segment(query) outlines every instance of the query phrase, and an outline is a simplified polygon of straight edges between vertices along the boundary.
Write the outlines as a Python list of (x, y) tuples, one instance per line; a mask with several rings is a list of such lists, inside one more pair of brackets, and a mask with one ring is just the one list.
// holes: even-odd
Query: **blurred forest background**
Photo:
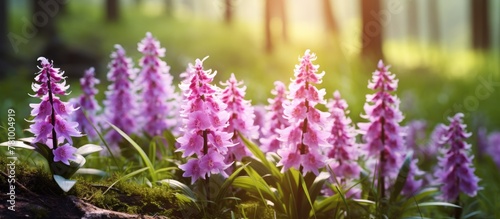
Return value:
[(448, 123), (447, 118), (457, 112), (464, 112), (468, 131), (473, 134), (469, 141), (472, 145), (476, 170), (482, 188), (472, 206), (480, 209), (487, 215), (494, 215), (500, 219), (500, 174), (492, 159), (479, 150), (478, 130), (500, 131), (500, 1), (495, 0), (183, 0), (0, 0), (0, 129), (6, 129), (7, 110), (11, 108), (16, 111), (16, 138), (27, 137), (31, 135), (24, 130), (29, 127), (30, 110), (29, 104), (40, 101), (29, 96), (34, 75), (38, 71), (36, 58), (42, 56), (54, 61), (54, 65), (65, 71), (71, 93), (67, 99), (82, 93), (78, 80), (89, 67), (95, 67), (97, 76), (101, 79), (97, 98), (101, 106), (105, 91), (109, 83), (106, 78), (110, 56), (115, 44), (121, 44), (136, 66), (141, 55), (137, 50), (137, 43), (150, 31), (166, 49), (166, 55), (163, 59), (168, 64), (175, 83), (179, 83), (179, 76), (194, 59), (210, 56), (204, 63), (205, 68), (218, 71), (215, 82), (227, 80), (232, 72), (247, 85), (247, 97), (255, 105), (266, 105), (275, 80), (289, 82), (299, 58), (307, 48), (318, 55), (319, 70), (326, 72), (321, 85), (327, 92), (325, 98), (330, 99), (334, 90), (339, 90), (349, 105), (350, 115), (354, 123), (360, 122), (366, 95), (374, 92), (366, 88), (379, 59), (383, 59), (399, 80), (397, 94), (401, 101), (400, 107), (405, 117), (401, 125), (405, 126), (415, 120), (426, 120), (426, 133), (430, 133), (437, 123)]
[(71, 86), (72, 96), (80, 93), (78, 79), (86, 68), (94, 66), (101, 81), (99, 97), (102, 101), (106, 85), (107, 64), (114, 44), (121, 44), (137, 64), (140, 57), (136, 44), (150, 31), (167, 50), (165, 60), (171, 67), (170, 72), (178, 83), (180, 73), (195, 59), (210, 56), (204, 66), (219, 71), (215, 81), (224, 81), (233, 72), (248, 85), (247, 95), (253, 104), (266, 104), (275, 80), (289, 81), (298, 58), (307, 48), (318, 54), (320, 69), (326, 72), (322, 86), (327, 89), (327, 98), (332, 98), (332, 94), (337, 88), (350, 105), (352, 120), (359, 121), (366, 94), (370, 92), (366, 87), (379, 58), (394, 66), (390, 69), (400, 80), (397, 93), (402, 101), (401, 107), (406, 118), (404, 123), (417, 119), (428, 120), (429, 130), (437, 123), (447, 122), (445, 118), (459, 111), (464, 112), (471, 131), (485, 125), (490, 130), (500, 129), (499, 101), (500, 87), (500, 1), (486, 0), (287, 0), (91, 0), (84, 1), (57, 0), (0, 0), (0, 122), (5, 120), (8, 107), (16, 110), (20, 128), (28, 125), (19, 118), (29, 118), (29, 103), (34, 101), (28, 95), (37, 64), (36, 57), (43, 56), (54, 61), (55, 66), (65, 71)]

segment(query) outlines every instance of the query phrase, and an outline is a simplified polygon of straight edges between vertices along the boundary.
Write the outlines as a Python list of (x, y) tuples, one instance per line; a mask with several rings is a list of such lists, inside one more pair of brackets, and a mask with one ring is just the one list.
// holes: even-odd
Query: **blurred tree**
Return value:
[(417, 1), (415, 0), (409, 0), (408, 3), (408, 34), (410, 38), (414, 40), (418, 39), (419, 32), (418, 15), (418, 9)]
[(288, 41), (288, 23), (286, 13), (286, 9), (285, 0), (265, 0), (264, 7), (264, 19), (265, 49), (267, 53), (272, 52), (274, 47), (272, 30), (273, 30), (272, 24), (272, 20), (277, 16), (280, 22), (282, 40), (286, 42)]
[(283, 41), (287, 42), (288, 40), (288, 20), (286, 14), (286, 6), (285, 4), (286, 0), (277, 0), (277, 8), (281, 24), (282, 36)]
[(490, 35), (489, 8), (488, 9), (489, 1), (487, 0), (471, 0), (471, 11), (472, 41), (472, 45), (473, 49), (481, 50), (485, 50), (489, 49), (491, 45), (490, 40)]
[(233, 9), (232, 0), (224, 0), (225, 2), (225, 10), (224, 19), (226, 23), (227, 24), (231, 24), (233, 19), (233, 13), (234, 13)]
[(48, 1), (46, 2), (38, 0), (31, 0), (31, 7), (33, 20), (33, 24), (36, 26), (38, 33), (44, 35), (48, 35), (49, 39), (51, 36), (55, 31), (55, 25), (54, 21), (59, 13), (61, 9), (61, 5), (56, 1)]
[(8, 37), (7, 38), (8, 31), (8, 11), (7, 9), (8, 5), (8, 1), (6, 0), (0, 0), (0, 68), (2, 69), (0, 72), (0, 79), (6, 76), (7, 73), (3, 67), (5, 65), (7, 65), (7, 59)]
[(172, 17), (173, 17), (174, 10), (175, 4), (174, 6), (174, 1), (172, 0), (165, 0), (166, 12), (167, 16)]
[(272, 36), (271, 29), (271, 14), (272, 0), (263, 0), (265, 1), (264, 8), (264, 23), (265, 32), (264, 30), (265, 36), (265, 49), (268, 53), (272, 52), (273, 48)]
[[(381, 20), (381, 4), (380, 0), (361, 0), (362, 26), (362, 34), (361, 38), (362, 44), (361, 53), (362, 57), (370, 59), (374, 61), (384, 58), (382, 50), (382, 40), (383, 26)], [(368, 64), (375, 66), (376, 62)]]
[(119, 10), (119, 1), (117, 0), (106, 0), (106, 17), (107, 21), (115, 22), (119, 20), (120, 15)]
[(438, 4), (438, 0), (428, 0), (428, 6), (429, 22), (430, 36), (431, 42), (437, 44), (435, 45), (439, 45), (440, 41), (440, 34), (439, 17), (438, 10), (439, 12)]
[(323, 14), (327, 32), (331, 34), (339, 33), (338, 32), (338, 27), (333, 13), (331, 4), (330, 0), (323, 0)]

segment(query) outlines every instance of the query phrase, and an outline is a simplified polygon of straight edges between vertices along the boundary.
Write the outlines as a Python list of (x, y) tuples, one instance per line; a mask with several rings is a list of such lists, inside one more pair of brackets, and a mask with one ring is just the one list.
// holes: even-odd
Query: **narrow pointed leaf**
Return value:
[(76, 181), (74, 180), (70, 180), (58, 175), (53, 175), (53, 177), (56, 182), (61, 189), (65, 192), (67, 192), (75, 185)]

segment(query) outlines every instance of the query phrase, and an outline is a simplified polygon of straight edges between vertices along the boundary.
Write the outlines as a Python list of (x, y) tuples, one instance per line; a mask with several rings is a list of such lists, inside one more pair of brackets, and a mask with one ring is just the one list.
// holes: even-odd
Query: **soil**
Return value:
[[(76, 218), (97, 219), (116, 218), (120, 219), (139, 218), (168, 218), (163, 216), (157, 216), (137, 215), (108, 210), (99, 208), (80, 199), (74, 196), (45, 196), (41, 197), (35, 194), (26, 193), (20, 192), (22, 193), (15, 196), (15, 211), (10, 210), (7, 208), (11, 205), (5, 201), (0, 205), (0, 218), (62, 218), (69, 219)], [(2, 196), (2, 200), (7, 200), (10, 198), (4, 193)]]

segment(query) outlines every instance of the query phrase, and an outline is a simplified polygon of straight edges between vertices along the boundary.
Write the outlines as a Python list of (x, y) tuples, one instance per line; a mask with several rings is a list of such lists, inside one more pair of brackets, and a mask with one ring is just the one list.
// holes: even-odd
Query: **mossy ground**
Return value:
[[(247, 218), (274, 218), (274, 211), (269, 207), (265, 207), (247, 195), (242, 194), (247, 202), (228, 202), (232, 208), (226, 208), (222, 211), (215, 210), (211, 213), (198, 209), (186, 214), (189, 210), (183, 200), (178, 197), (176, 191), (164, 185), (151, 187), (132, 181), (121, 181), (109, 187), (116, 181), (122, 177), (121, 173), (116, 173), (109, 177), (98, 180), (93, 177), (78, 175), (71, 178), (78, 181), (67, 194), (59, 188), (48, 171), (43, 166), (31, 165), (27, 163), (17, 162), (15, 178), (17, 183), (16, 190), (17, 211), (35, 218), (41, 218), (64, 217), (71, 218), (82, 213), (70, 205), (68, 196), (74, 196), (99, 208), (136, 215), (163, 216), (170, 218), (184, 218), (188, 217), (199, 218), (231, 218), (231, 214)], [(7, 173), (3, 172), (0, 178), (0, 192), (5, 195), (9, 187)], [(6, 166), (9, 161), (4, 156), (0, 160), (0, 166)], [(65, 209), (65, 214), (57, 209)], [(2, 208), (7, 209), (6, 204)], [(55, 208), (52, 206), (60, 206)]]

